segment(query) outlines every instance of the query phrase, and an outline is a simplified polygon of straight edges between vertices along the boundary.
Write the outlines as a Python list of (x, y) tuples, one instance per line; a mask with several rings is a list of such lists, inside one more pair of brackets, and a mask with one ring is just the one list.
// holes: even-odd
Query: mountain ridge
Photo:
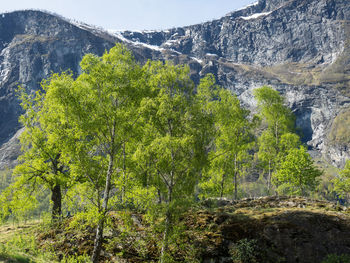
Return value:
[(339, 133), (339, 125), (334, 125), (338, 116), (349, 113), (350, 101), (348, 93), (350, 89), (350, 48), (350, 2), (339, 0), (306, 1), (302, 0), (261, 0), (243, 9), (234, 11), (221, 18), (199, 24), (160, 31), (121, 31), (113, 32), (67, 19), (55, 14), (36, 10), (18, 11), (0, 15), (0, 111), (3, 116), (0, 121), (0, 150), (3, 154), (0, 161), (0, 168), (14, 165), (13, 149), (19, 149), (6, 144), (20, 128), (17, 118), (22, 113), (14, 91), (19, 83), (29, 91), (40, 88), (40, 81), (49, 76), (51, 72), (61, 72), (70, 68), (76, 75), (80, 73), (79, 62), (85, 53), (91, 53), (100, 55), (118, 42), (122, 42), (132, 50), (137, 60), (142, 63), (149, 59), (171, 60), (175, 63), (189, 64), (191, 71), (191, 77), (196, 82), (207, 73), (212, 73), (217, 77), (218, 83), (234, 92), (246, 106), (254, 112), (255, 104), (251, 90), (267, 84), (278, 90), (285, 96), (288, 105), (296, 115), (297, 123), (303, 134), (303, 141), (333, 164), (341, 167), (350, 156), (347, 150), (348, 146), (340, 140), (331, 139), (347, 136)]

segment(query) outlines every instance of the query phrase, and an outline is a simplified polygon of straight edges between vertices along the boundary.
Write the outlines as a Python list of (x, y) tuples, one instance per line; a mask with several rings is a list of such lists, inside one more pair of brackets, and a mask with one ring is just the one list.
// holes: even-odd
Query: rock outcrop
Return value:
[[(79, 62), (85, 53), (91, 53), (100, 55), (117, 42), (123, 42), (133, 51), (137, 59), (142, 62), (148, 59), (166, 59), (176, 62), (190, 64), (192, 78), (196, 81), (207, 73), (215, 74), (219, 83), (237, 94), (242, 103), (254, 111), (255, 103), (252, 96), (252, 90), (263, 85), (270, 85), (286, 96), (287, 102), (297, 117), (297, 124), (302, 130), (303, 140), (313, 149), (324, 155), (330, 162), (341, 167), (350, 156), (347, 143), (331, 140), (330, 133), (337, 134), (338, 125), (332, 125), (339, 114), (347, 111), (350, 105), (349, 93), (350, 87), (350, 2), (341, 0), (261, 0), (245, 8), (230, 13), (219, 19), (196, 25), (160, 31), (147, 31), (141, 32), (123, 31), (109, 32), (84, 24), (72, 22), (59, 16), (39, 11), (19, 11), (0, 15), (0, 145), (10, 141), (20, 127), (17, 120), (21, 112), (15, 93), (17, 85), (24, 86), (28, 91), (40, 88), (39, 83), (51, 73), (71, 69), (75, 74), (79, 74)], [(1, 162), (2, 168), (11, 163)]]
[[(194, 262), (195, 260), (206, 263), (254, 262), (267, 263), (277, 262), (292, 263), (320, 263), (330, 255), (350, 255), (350, 217), (346, 208), (327, 202), (301, 198), (277, 197), (265, 197), (256, 199), (246, 199), (239, 201), (231, 201), (219, 199), (207, 201), (204, 206), (191, 209), (181, 218), (181, 228), (182, 234), (178, 235), (171, 248), (171, 252), (174, 262)], [(159, 246), (160, 232), (151, 227), (145, 215), (141, 213), (128, 215), (127, 213), (109, 212), (111, 226), (106, 238), (106, 243), (103, 249), (103, 262), (157, 262), (159, 257)], [(44, 249), (50, 246), (56, 253), (61, 255), (90, 254), (93, 248), (94, 232), (89, 228), (85, 230), (68, 230), (54, 229), (48, 232), (42, 232), (37, 235), (39, 243)], [(68, 224), (70, 219), (63, 223)]]

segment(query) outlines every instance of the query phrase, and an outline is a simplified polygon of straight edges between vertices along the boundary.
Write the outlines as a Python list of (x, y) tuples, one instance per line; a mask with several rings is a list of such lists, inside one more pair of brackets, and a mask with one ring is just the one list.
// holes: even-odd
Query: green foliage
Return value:
[(340, 171), (339, 176), (333, 179), (334, 186), (334, 190), (343, 197), (348, 197), (350, 190), (350, 160), (348, 160), (345, 165), (344, 169)]
[(280, 139), (278, 147), (279, 155), (279, 160), (283, 160), (284, 157), (288, 154), (290, 150), (295, 149), (300, 147), (301, 145), (300, 137), (296, 134), (291, 132), (287, 132), (287, 133), (282, 134)]
[(206, 112), (199, 103), (200, 99), (194, 96), (194, 85), (189, 76), (189, 68), (182, 66), (174, 66), (168, 63), (156, 62), (148, 62), (145, 66), (147, 74), (147, 80), (151, 95), (142, 99), (140, 110), (142, 125), (142, 135), (135, 152), (134, 157), (137, 162), (137, 168), (144, 171), (144, 181), (158, 191), (160, 206), (163, 206), (164, 226), (164, 233), (161, 259), (162, 263), (167, 260), (169, 239), (173, 233), (172, 225), (193, 199), (194, 188), (199, 179), (200, 171), (206, 162), (205, 144), (207, 140), (207, 129), (209, 120)]
[(330, 132), (329, 133), (328, 138), (331, 144), (336, 145), (345, 145), (350, 143), (350, 135), (349, 128), (348, 128), (350, 124), (350, 110), (348, 109), (337, 115), (337, 116), (333, 121)]
[(230, 252), (232, 259), (234, 263), (255, 263), (260, 262), (259, 259), (260, 253), (259, 248), (257, 244), (257, 240), (253, 239), (249, 240), (250, 239), (243, 239), (239, 241), (231, 248)]
[(78, 199), (70, 203), (78, 203), (85, 209), (90, 208), (84, 204), (88, 200), (93, 204), (92, 208), (98, 214), (92, 213), (98, 218), (97, 235), (93, 257), (95, 263), (98, 259), (102, 241), (106, 215), (109, 210), (121, 203), (124, 196), (127, 172), (126, 150), (130, 149), (128, 144), (134, 137), (139, 118), (138, 108), (142, 97), (147, 95), (144, 89), (144, 71), (136, 62), (130, 51), (123, 46), (119, 44), (107, 52), (101, 58), (91, 54), (86, 55), (81, 62), (82, 73), (75, 81), (72, 76), (67, 74), (55, 75), (45, 83), (45, 103), (48, 112), (53, 112), (57, 117), (54, 122), (50, 122), (50, 127), (55, 127), (52, 132), (59, 140), (64, 151), (63, 158), (69, 165), (72, 181), (80, 181), (84, 183), (86, 190), (82, 198), (78, 195), (71, 194), (71, 199)]
[(346, 254), (339, 255), (333, 254), (331, 254), (327, 256), (326, 259), (323, 260), (322, 263), (350, 263), (350, 255)]
[(11, 183), (12, 181), (12, 171), (9, 169), (3, 169), (5, 170), (0, 170), (0, 192), (7, 188)]
[(5, 233), (7, 239), (2, 238), (0, 242), (0, 261), (4, 260), (4, 262), (36, 262), (40, 263), (49, 262), (54, 262), (54, 257), (52, 253), (45, 251), (40, 250), (35, 234), (36, 229), (29, 225), (19, 227), (16, 231), (9, 232), (9, 234)]
[(278, 187), (277, 191), (284, 194), (303, 195), (307, 193), (307, 191), (314, 190), (318, 182), (317, 179), (322, 175), (322, 171), (318, 170), (314, 165), (311, 156), (307, 152), (305, 147), (301, 146), (298, 148), (294, 148), (289, 151), (285, 158), (280, 164), (277, 170), (273, 175), (273, 183)]
[(70, 263), (90, 263), (91, 261), (90, 257), (87, 255), (79, 255), (77, 256), (68, 256), (63, 258), (61, 262)]
[(90, 199), (97, 206), (102, 206), (100, 196), (104, 189), (109, 167), (109, 173), (116, 169), (109, 181), (119, 182), (118, 194), (120, 194), (122, 180), (118, 180), (122, 175), (121, 171), (122, 163), (123, 147), (134, 134), (134, 127), (138, 117), (136, 111), (140, 96), (143, 92), (141, 81), (143, 80), (141, 67), (136, 62), (129, 51), (125, 47), (118, 45), (105, 54), (101, 58), (90, 54), (85, 56), (81, 63), (83, 73), (75, 80), (65, 74), (53, 76), (47, 85), (46, 99), (47, 104), (61, 109), (58, 124), (65, 129), (56, 130), (55, 135), (59, 137), (65, 152), (64, 158), (66, 158), (69, 164), (73, 180), (83, 180), (85, 184), (89, 184), (94, 190), (86, 192), (85, 200)]
[[(284, 98), (276, 91), (269, 87), (265, 86), (255, 90), (254, 95), (258, 103), (259, 112), (259, 116), (265, 121), (267, 126), (258, 139), (258, 143), (259, 149), (256, 156), (258, 157), (260, 166), (264, 172), (268, 174), (267, 180), (268, 190), (271, 194), (271, 185), (272, 173), (277, 171), (278, 167), (285, 161), (291, 149), (297, 149), (301, 144), (299, 136), (294, 133), (294, 117), (289, 108), (284, 105)], [(286, 188), (285, 184), (282, 186), (277, 183), (281, 187)], [(276, 178), (274, 182), (276, 186)]]
[[(18, 95), (21, 101), (21, 105), (25, 113), (21, 116), (19, 120), (25, 128), (20, 137), (22, 154), (18, 158), (19, 163), (15, 168), (13, 172), (13, 182), (2, 194), (0, 198), (4, 201), (1, 205), (2, 217), (6, 216), (6, 210), (17, 216), (21, 217), (25, 214), (35, 209), (41, 194), (47, 189), (51, 191), (52, 195), (51, 199), (53, 203), (52, 214), (53, 219), (61, 216), (61, 188), (65, 187), (69, 176), (68, 171), (61, 158), (61, 148), (56, 137), (52, 136), (53, 130), (51, 123), (57, 121), (57, 114), (47, 111), (44, 101), (45, 96), (42, 92), (38, 91), (34, 94), (27, 94), (23, 88), (19, 88)], [(45, 80), (42, 85), (44, 87)]]
[(216, 196), (233, 196), (237, 199), (238, 176), (242, 176), (244, 170), (249, 163), (250, 157), (248, 153), (253, 141), (253, 137), (251, 131), (253, 124), (248, 119), (249, 111), (242, 108), (237, 97), (233, 95), (229, 91), (222, 88), (217, 88), (215, 93), (208, 96), (208, 92), (204, 93), (203, 90), (199, 90), (199, 96), (205, 97), (204, 104), (206, 108), (213, 116), (216, 133), (213, 140), (215, 150), (210, 153), (210, 168), (204, 177), (200, 186), (202, 190), (201, 197)]
[(257, 154), (259, 160), (264, 170), (270, 174), (272, 170), (274, 170), (276, 162), (277, 162), (278, 146), (276, 143), (276, 137), (275, 139), (273, 132), (272, 134), (270, 130), (265, 130), (258, 139), (259, 150)]
[(265, 86), (254, 90), (254, 96), (258, 103), (258, 107), (260, 111), (260, 115), (262, 119), (266, 121), (268, 128), (274, 135), (277, 143), (283, 133), (293, 130), (294, 126), (294, 117), (289, 108), (284, 105), (284, 99), (278, 91), (274, 90), (269, 87)]

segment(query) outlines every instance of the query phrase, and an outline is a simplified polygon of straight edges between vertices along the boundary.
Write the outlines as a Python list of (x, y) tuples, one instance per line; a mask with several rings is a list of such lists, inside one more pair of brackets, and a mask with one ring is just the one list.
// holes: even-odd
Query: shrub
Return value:
[(259, 249), (257, 245), (257, 240), (255, 239), (250, 239), (252, 240), (246, 239), (242, 239), (236, 243), (230, 251), (231, 256), (234, 263), (258, 263), (259, 261), (258, 259), (260, 255)]
[(325, 260), (322, 261), (322, 263), (350, 263), (350, 255), (345, 254), (339, 255), (333, 254), (331, 254), (327, 256)]

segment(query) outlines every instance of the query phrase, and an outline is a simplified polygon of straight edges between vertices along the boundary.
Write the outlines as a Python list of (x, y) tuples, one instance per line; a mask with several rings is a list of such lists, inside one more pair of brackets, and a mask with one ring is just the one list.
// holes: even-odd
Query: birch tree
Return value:
[(98, 213), (98, 219), (92, 261), (98, 262), (103, 240), (103, 235), (107, 213), (111, 208), (112, 188), (115, 195), (121, 195), (123, 186), (116, 186), (111, 183), (124, 175), (122, 163), (125, 144), (133, 134), (134, 128), (139, 118), (137, 111), (138, 104), (143, 93), (142, 88), (142, 68), (138, 65), (130, 52), (123, 45), (117, 45), (101, 57), (90, 54), (86, 55), (81, 62), (82, 73), (76, 80), (65, 81), (66, 76), (58, 75), (50, 80), (47, 86), (46, 99), (51, 105), (60, 105), (60, 125), (65, 125), (70, 132), (68, 136), (62, 136), (61, 141), (73, 174), (84, 177), (86, 182), (90, 184), (92, 189), (95, 189), (95, 203)]
[(203, 150), (203, 130), (206, 126), (202, 123), (204, 119), (203, 112), (196, 102), (194, 94), (194, 85), (189, 76), (189, 68), (185, 66), (174, 66), (168, 63), (158, 62), (150, 62), (145, 67), (148, 73), (148, 82), (152, 96), (143, 99), (140, 110), (142, 114), (143, 130), (143, 139), (139, 142), (138, 149), (135, 154), (135, 158), (139, 161), (139, 165), (147, 166), (151, 184), (157, 189), (161, 198), (159, 204), (164, 210), (164, 230), (161, 251), (160, 262), (166, 262), (169, 255), (169, 242), (176, 219), (184, 210), (193, 198), (194, 190), (198, 179), (200, 167), (204, 162), (205, 154)]

